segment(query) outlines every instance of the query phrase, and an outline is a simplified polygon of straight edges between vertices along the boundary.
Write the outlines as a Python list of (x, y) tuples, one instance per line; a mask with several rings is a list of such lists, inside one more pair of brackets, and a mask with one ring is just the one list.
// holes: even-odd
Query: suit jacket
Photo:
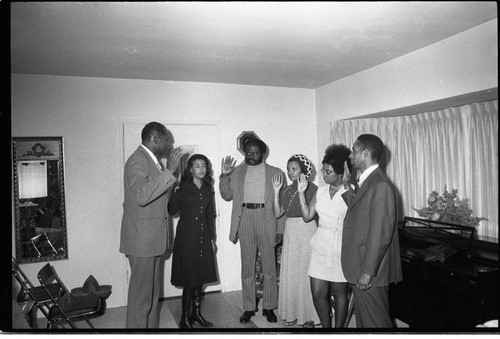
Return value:
[(153, 160), (143, 147), (139, 146), (137, 150), (130, 156), (125, 165), (124, 174), (124, 201), (123, 206), (124, 210), (121, 227), (120, 252), (137, 257), (150, 257), (162, 255), (166, 251), (167, 242), (169, 242), (167, 228), (169, 220), (167, 212), (167, 190), (177, 181), (169, 170), (160, 171)]
[(342, 242), (341, 261), (344, 275), (349, 283), (356, 283), (361, 271), (372, 275), (371, 284), (376, 287), (387, 286), (393, 282), (402, 281), (402, 276), (399, 243), (397, 227), (396, 204), (395, 192), (390, 181), (380, 168), (376, 168), (365, 180), (355, 195), (353, 190), (346, 191), (342, 196), (348, 207), (344, 222)]
[[(236, 244), (238, 240), (238, 230), (242, 212), (242, 205), (244, 197), (244, 181), (248, 166), (245, 162), (236, 167), (230, 175), (220, 176), (219, 189), (222, 197), (225, 201), (229, 201), (233, 200), (230, 233), (229, 240)], [(273, 210), (274, 190), (272, 180), (273, 176), (277, 174), (281, 176), (285, 180), (285, 175), (283, 171), (275, 167), (265, 163), (265, 215), (266, 222), (269, 226), (267, 229), (267, 234), (271, 242), (274, 242), (277, 233), (283, 234), (285, 225), (285, 218), (276, 219)]]

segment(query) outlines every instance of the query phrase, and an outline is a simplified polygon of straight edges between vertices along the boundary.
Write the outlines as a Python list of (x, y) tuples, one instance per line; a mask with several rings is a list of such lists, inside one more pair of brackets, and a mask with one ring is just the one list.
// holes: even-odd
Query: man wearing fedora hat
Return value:
[(245, 162), (237, 166), (235, 160), (230, 156), (226, 156), (222, 161), (222, 173), (220, 177), (219, 187), (222, 198), (227, 201), (233, 201), (230, 234), (230, 240), (235, 244), (240, 240), (242, 273), (243, 306), (244, 312), (239, 321), (246, 324), (254, 314), (257, 308), (256, 291), (255, 266), (257, 253), (259, 251), (261, 257), (264, 277), (263, 300), (263, 315), (266, 316), (268, 322), (278, 322), (273, 310), (278, 307), (278, 295), (275, 252), (275, 245), (281, 243), (284, 229), (284, 218), (278, 219), (274, 217), (273, 207), (274, 191), (272, 179), (276, 174), (284, 177), (284, 172), (278, 168), (269, 165), (263, 161), (267, 148), (266, 144), (261, 140), (254, 137), (248, 137), (243, 142)]

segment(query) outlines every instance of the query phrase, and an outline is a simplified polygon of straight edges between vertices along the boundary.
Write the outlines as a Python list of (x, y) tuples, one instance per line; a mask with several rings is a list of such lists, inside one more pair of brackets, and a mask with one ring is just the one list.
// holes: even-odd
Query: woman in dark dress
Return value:
[(182, 300), (182, 316), (179, 324), (179, 328), (192, 328), (192, 322), (196, 321), (205, 327), (211, 327), (213, 324), (203, 318), (200, 311), (202, 287), (205, 284), (217, 281), (214, 251), (216, 237), (215, 230), (215, 214), (214, 193), (212, 182), (211, 164), (203, 154), (194, 154), (189, 158), (187, 166), (181, 177), (181, 183), (174, 190), (168, 204), (168, 211), (172, 216), (179, 212), (180, 219), (177, 226), (173, 252), (171, 281), (172, 285), (183, 287)]

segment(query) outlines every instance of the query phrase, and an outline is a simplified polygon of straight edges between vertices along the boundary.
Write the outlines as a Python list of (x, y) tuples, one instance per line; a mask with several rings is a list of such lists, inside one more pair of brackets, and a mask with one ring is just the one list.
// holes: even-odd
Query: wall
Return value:
[[(234, 156), (239, 163), (244, 159), (236, 149), (236, 138), (243, 130), (254, 130), (270, 147), (269, 163), (285, 170), (287, 158), (292, 154), (299, 152), (309, 155), (313, 159), (317, 158), (316, 149), (317, 140), (314, 107), (314, 90), (198, 83), (26, 75), (13, 74), (11, 78), (12, 100), (12, 136), (64, 136), (64, 144), (67, 224), (68, 232), (69, 260), (53, 262), (57, 271), (70, 288), (81, 286), (88, 275), (93, 274), (100, 284), (112, 284), (113, 292), (108, 301), (108, 307), (126, 305), (126, 258), (118, 251), (123, 195), (120, 123), (124, 120), (198, 121), (207, 120), (220, 122), (221, 154)], [(235, 245), (228, 241), (231, 203), (223, 202), (219, 209), (223, 232), (218, 237), (218, 246), (224, 254), (226, 271), (221, 272), (222, 288), (227, 291), (241, 289), (239, 244)], [(36, 280), (36, 274), (43, 263), (22, 264), (30, 279)], [(214, 162), (215, 175), (220, 173), (220, 163)]]
[(316, 90), (316, 109), (318, 132), (318, 152), (320, 156), (326, 145), (330, 144), (330, 129), (329, 122), (389, 110), (498, 87), (498, 53), (497, 18), (464, 32), (391, 61), (326, 85)]

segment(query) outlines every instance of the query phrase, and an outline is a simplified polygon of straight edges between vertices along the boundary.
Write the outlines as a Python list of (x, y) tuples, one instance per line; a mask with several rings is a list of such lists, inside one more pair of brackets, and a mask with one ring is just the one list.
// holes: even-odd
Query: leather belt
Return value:
[(243, 203), (242, 206), (249, 209), (254, 209), (263, 208), (265, 207), (264, 203)]

